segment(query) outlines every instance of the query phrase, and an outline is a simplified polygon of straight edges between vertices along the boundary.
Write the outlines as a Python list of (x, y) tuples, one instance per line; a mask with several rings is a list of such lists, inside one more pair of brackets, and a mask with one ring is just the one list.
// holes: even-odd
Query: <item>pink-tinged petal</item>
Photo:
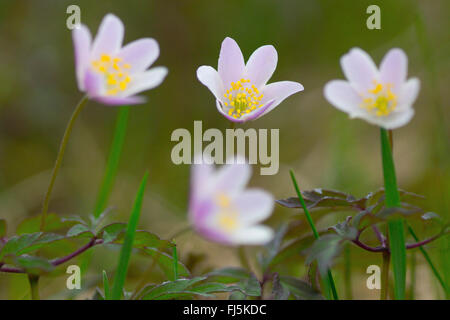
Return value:
[(377, 125), (385, 129), (390, 130), (396, 129), (405, 125), (410, 122), (415, 113), (413, 108), (410, 107), (401, 111), (395, 111), (387, 116), (383, 117), (379, 117), (372, 115), (368, 115), (362, 118), (368, 122), (372, 124)]
[(299, 83), (291, 81), (282, 81), (278, 82), (270, 83), (262, 89), (263, 97), (262, 103), (266, 103), (268, 101), (274, 100), (273, 104), (267, 110), (263, 113), (266, 114), (272, 110), (276, 107), (283, 101), (291, 95), (304, 90), (304, 87)]
[(85, 91), (84, 82), (84, 71), (89, 65), (90, 52), (91, 46), (91, 35), (88, 28), (84, 25), (80, 25), (72, 31), (72, 36), (74, 48), (75, 56), (75, 64), (77, 81), (78, 87), (80, 91)]
[(245, 66), (244, 59), (241, 51), (236, 41), (228, 37), (222, 42), (219, 58), (218, 65), (218, 72), (222, 80), (225, 87), (230, 86), (232, 81), (233, 82), (240, 80), (244, 72)]
[(222, 99), (223, 91), (223, 87), (222, 80), (219, 75), (217, 71), (213, 68), (209, 66), (202, 66), (197, 69), (197, 77), (201, 83), (207, 87), (216, 98), (216, 99), (220, 100)]
[(398, 100), (399, 110), (401, 107), (399, 106), (406, 106), (408, 107), (413, 105), (417, 98), (420, 90), (420, 80), (416, 78), (411, 78), (405, 83), (403, 85), (400, 91)]
[(244, 189), (248, 182), (251, 176), (251, 167), (248, 163), (239, 164), (246, 161), (239, 157), (235, 158), (232, 164), (226, 164), (221, 167), (215, 175), (215, 181), (214, 186), (210, 186), (216, 193), (223, 193), (227, 194), (232, 197), (234, 195), (240, 193)]
[(84, 83), (84, 88), (89, 97), (93, 98), (95, 97), (102, 96), (104, 91), (104, 78), (102, 74), (97, 73), (90, 69), (86, 69), (85, 72), (83, 85)]
[(96, 60), (103, 54), (116, 55), (121, 48), (124, 35), (124, 26), (121, 20), (116, 16), (112, 14), (107, 14), (103, 19), (101, 23), (95, 39), (92, 46), (92, 54), (91, 59)]
[(264, 245), (271, 241), (274, 237), (274, 233), (272, 229), (266, 226), (260, 225), (250, 227), (241, 229), (233, 234), (231, 236), (231, 240), (234, 245)]
[(111, 96), (98, 96), (96, 97), (92, 97), (93, 99), (94, 100), (103, 104), (110, 106), (118, 106), (131, 105), (142, 104), (146, 102), (146, 98), (141, 96), (131, 96), (127, 97)]
[(403, 84), (406, 80), (407, 76), (408, 63), (408, 59), (406, 55), (403, 50), (396, 48), (390, 50), (385, 56), (382, 61), (380, 65), (380, 82), (386, 84), (392, 84), (392, 91), (397, 94), (399, 93)]
[(160, 51), (159, 46), (156, 40), (151, 38), (144, 38), (132, 42), (123, 47), (118, 54), (118, 58), (122, 58), (123, 62), (130, 65), (130, 73), (141, 72), (145, 70), (155, 62), (159, 55)]
[(240, 194), (235, 198), (233, 203), (236, 208), (240, 212), (239, 219), (243, 224), (248, 225), (254, 224), (265, 220), (270, 216), (273, 210), (274, 206), (274, 200), (273, 196), (269, 193), (265, 191), (258, 189), (248, 189)]
[(376, 66), (370, 56), (364, 51), (358, 48), (353, 48), (348, 54), (344, 55), (341, 59), (341, 66), (344, 73), (346, 77), (354, 88), (361, 94), (366, 92), (370, 89), (374, 87), (374, 81), (378, 79), (378, 72)]
[(247, 63), (245, 70), (245, 76), (252, 81), (250, 82), (258, 88), (266, 84), (271, 77), (275, 70), (277, 65), (278, 57), (276, 49), (271, 45), (266, 45), (257, 49), (250, 57)]
[(341, 80), (332, 80), (325, 85), (324, 91), (324, 95), (328, 102), (334, 106), (338, 109), (345, 112), (349, 114), (352, 118), (367, 112), (363, 109), (360, 106), (362, 102), (362, 98), (358, 95), (353, 87), (347, 81)]
[(149, 90), (158, 86), (161, 84), (168, 73), (167, 67), (155, 67), (141, 73), (136, 74), (132, 75), (131, 81), (128, 88), (123, 92), (123, 96), (131, 96), (144, 91)]

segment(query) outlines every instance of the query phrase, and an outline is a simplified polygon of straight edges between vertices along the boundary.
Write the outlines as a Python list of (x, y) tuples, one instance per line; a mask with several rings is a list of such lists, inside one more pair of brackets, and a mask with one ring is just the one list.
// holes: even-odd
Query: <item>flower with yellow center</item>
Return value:
[(91, 98), (107, 105), (122, 105), (136, 104), (145, 102), (144, 98), (135, 94), (154, 88), (162, 82), (167, 74), (167, 69), (163, 67), (158, 67), (147, 70), (159, 56), (159, 47), (157, 42), (150, 38), (145, 38), (134, 41), (122, 48), (124, 29), (123, 23), (115, 15), (107, 14), (101, 23), (96, 38), (92, 41), (90, 32), (86, 26), (80, 25), (73, 30), (73, 39), (75, 51), (76, 72), (79, 89), (87, 94)]
[(340, 110), (346, 112), (353, 118), (361, 118), (371, 123), (387, 129), (394, 129), (402, 126), (409, 122), (415, 113), (412, 106), (418, 95), (420, 83), (417, 78), (407, 79), (407, 55), (400, 49), (391, 49), (384, 57), (378, 69), (368, 54), (359, 48), (355, 48), (341, 58), (342, 69), (348, 81), (340, 80), (333, 80), (327, 83), (324, 89), (324, 95), (328, 101)]
[(266, 84), (269, 80), (276, 68), (278, 56), (274, 47), (270, 45), (266, 45), (259, 48), (251, 55), (246, 65), (241, 50), (235, 41), (231, 38), (227, 38), (222, 42), (217, 71), (209, 66), (200, 66), (197, 71), (197, 76), (200, 82), (206, 86), (212, 92), (216, 99), (216, 105), (219, 112), (229, 120), (235, 122), (243, 122), (256, 119), (268, 113), (281, 103), (286, 98), (295, 93), (303, 90), (303, 86), (299, 83), (290, 81), (283, 81)]
[(189, 217), (192, 225), (196, 232), (209, 240), (228, 245), (251, 244), (255, 245), (268, 243), (273, 237), (273, 230), (259, 223), (271, 215), (274, 203), (273, 197), (268, 193), (259, 189), (244, 189), (251, 175), (250, 166), (240, 159), (235, 159), (234, 164), (225, 165), (218, 170), (214, 170), (214, 165), (210, 165), (211, 161), (205, 161), (201, 164), (194, 164), (192, 168), (190, 201), (189, 206)]

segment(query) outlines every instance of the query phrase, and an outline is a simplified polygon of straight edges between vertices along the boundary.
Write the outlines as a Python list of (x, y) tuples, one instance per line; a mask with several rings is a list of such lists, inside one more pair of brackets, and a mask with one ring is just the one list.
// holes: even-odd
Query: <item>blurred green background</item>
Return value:
[[(294, 168), (303, 189), (320, 187), (337, 189), (360, 196), (383, 186), (379, 142), (379, 129), (360, 120), (351, 120), (326, 102), (322, 92), (326, 81), (343, 77), (339, 62), (340, 57), (354, 46), (362, 47), (378, 62), (391, 47), (404, 48), (409, 58), (409, 76), (419, 77), (423, 86), (415, 106), (416, 115), (408, 125), (395, 131), (395, 156), (399, 185), (402, 189), (426, 195), (426, 209), (449, 218), (450, 172), (449, 140), (450, 20), (450, 2), (446, 0), (421, 1), (309, 0), (209, 0), (49, 1), (1, 0), (0, 5), (0, 217), (8, 219), (10, 236), (18, 223), (25, 218), (38, 214), (63, 132), (72, 111), (82, 95), (76, 88), (71, 33), (66, 27), (66, 7), (75, 3), (81, 7), (81, 20), (95, 33), (102, 18), (108, 11), (117, 14), (125, 24), (125, 43), (143, 37), (153, 37), (160, 43), (161, 55), (155, 64), (169, 67), (169, 75), (161, 86), (145, 93), (149, 103), (131, 108), (127, 136), (116, 182), (109, 204), (115, 206), (114, 219), (126, 222), (140, 179), (148, 168), (150, 175), (140, 226), (165, 238), (187, 224), (186, 215), (189, 179), (189, 166), (172, 164), (170, 157), (174, 143), (170, 141), (171, 132), (179, 127), (193, 131), (193, 120), (203, 120), (203, 128), (227, 128), (230, 124), (217, 112), (213, 96), (196, 78), (196, 69), (202, 64), (216, 67), (221, 42), (227, 36), (234, 38), (240, 46), (246, 59), (259, 46), (273, 43), (279, 54), (278, 67), (271, 81), (292, 80), (303, 84), (306, 90), (289, 98), (275, 110), (257, 121), (244, 124), (245, 128), (280, 128), (280, 170), (276, 176), (260, 176), (256, 166), (251, 184), (272, 192), (276, 198), (285, 198), (294, 194), (287, 170)], [(50, 205), (51, 211), (63, 215), (76, 214), (86, 216), (93, 211), (111, 141), (118, 109), (89, 102), (75, 126)], [(194, 267), (194, 274), (212, 267), (239, 265), (234, 251), (205, 241), (191, 233), (178, 238), (181, 258), (186, 263), (205, 257)], [(363, 253), (357, 248), (351, 247), (353, 297), (363, 299), (378, 298), (379, 292), (366, 289), (366, 268), (371, 264), (381, 265), (381, 256)], [(113, 271), (117, 262), (118, 252), (97, 248), (89, 272), (83, 278), (84, 289), (100, 284), (101, 270)], [(443, 293), (417, 251), (417, 288), (415, 297), (420, 299), (443, 298)], [(0, 299), (18, 299), (27, 297), (28, 285), (25, 277), (0, 274)], [(66, 298), (71, 295), (83, 297), (64, 288), (66, 276), (62, 274), (55, 279), (43, 279), (42, 297)], [(440, 271), (449, 277), (448, 238), (429, 245), (429, 250)], [(371, 3), (381, 6), (381, 30), (368, 30), (366, 9)], [(134, 258), (129, 273), (129, 281), (139, 278), (150, 262)], [(291, 216), (293, 212), (277, 206), (269, 223), (274, 226)], [(343, 290), (342, 261), (338, 260), (335, 272), (339, 288)], [(301, 263), (289, 268), (294, 275), (305, 276)], [(431, 233), (426, 227), (416, 226), (417, 232), (422, 238)], [(248, 251), (254, 257), (256, 248)]]

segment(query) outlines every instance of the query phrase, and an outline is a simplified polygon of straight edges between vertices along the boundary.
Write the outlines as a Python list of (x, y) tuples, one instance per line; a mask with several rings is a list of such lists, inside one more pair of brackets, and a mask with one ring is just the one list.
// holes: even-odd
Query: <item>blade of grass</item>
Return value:
[(143, 199), (144, 193), (148, 176), (148, 173), (145, 173), (138, 191), (130, 217), (121, 251), (120, 250), (119, 262), (118, 264), (111, 294), (111, 300), (120, 300), (122, 294), (123, 288), (125, 281), (128, 268), (129, 260), (131, 255), (133, 243), (137, 226), (139, 220)]
[(106, 271), (104, 269), (103, 271), (103, 282), (104, 290), (105, 300), (109, 300), (110, 299), (110, 295), (109, 282)]
[(101, 213), (105, 210), (109, 196), (112, 190), (118, 167), (122, 151), (125, 138), (129, 114), (129, 106), (124, 106), (119, 109), (117, 117), (113, 140), (110, 151), (104, 175), (94, 210), (94, 217), (98, 218)]
[[(403, 219), (392, 219), (388, 224), (389, 244), (394, 276), (394, 293), (395, 299), (405, 300), (406, 278), (406, 251), (404, 230)], [(400, 207), (401, 205), (397, 185), (394, 163), (388, 133), (385, 129), (381, 128), (380, 131), (383, 170), (385, 190), (385, 204), (387, 208), (396, 207)]]
[(174, 280), (175, 282), (178, 278), (178, 257), (177, 252), (177, 248), (176, 244), (173, 248), (173, 264), (174, 276)]
[[(319, 239), (319, 234), (310, 215), (309, 211), (306, 206), (305, 202), (298, 186), (293, 170), (290, 170), (290, 174), (298, 197), (303, 209), (308, 222), (312, 230), (314, 236), (316, 240)], [(328, 270), (327, 277), (328, 286), (333, 294), (333, 298), (338, 301), (338, 297), (337, 292), (331, 271), (332, 270)]]
[[(423, 255), (432, 270), (433, 273), (437, 279), (444, 290), (445, 294), (448, 296), (449, 294), (448, 289), (443, 279), (440, 275), (437, 269), (431, 260), (431, 258), (423, 247), (424, 246), (420, 246), (419, 249)], [(419, 239), (411, 227), (408, 225), (407, 227), (409, 232), (416, 242), (417, 242), (421, 241)]]

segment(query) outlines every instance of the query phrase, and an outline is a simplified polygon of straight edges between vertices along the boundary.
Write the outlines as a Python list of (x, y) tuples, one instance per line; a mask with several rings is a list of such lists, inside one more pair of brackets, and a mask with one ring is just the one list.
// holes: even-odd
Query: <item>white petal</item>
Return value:
[(271, 45), (266, 45), (257, 49), (250, 57), (245, 68), (245, 76), (250, 79), (252, 84), (259, 88), (267, 83), (267, 82), (271, 77), (275, 70), (277, 65), (278, 57), (276, 49)]
[(264, 115), (271, 111), (281, 103), (287, 98), (292, 95), (296, 93), (304, 90), (304, 87), (300, 83), (291, 81), (280, 81), (278, 82), (274, 82), (269, 84), (265, 86), (262, 90), (263, 95), (262, 104), (266, 104), (273, 100), (273, 102), (270, 107), (265, 110), (263, 114)]
[(347, 113), (352, 117), (354, 117), (367, 113), (360, 106), (362, 100), (360, 96), (356, 93), (355, 89), (351, 86), (349, 82), (342, 80), (332, 80), (325, 85), (324, 90), (324, 95), (327, 100), (330, 103), (338, 109)]
[(417, 98), (420, 88), (420, 80), (416, 78), (412, 78), (402, 85), (399, 95), (398, 103), (400, 107), (402, 105), (407, 106), (412, 106), (415, 101)]
[(402, 49), (394, 48), (389, 51), (385, 56), (382, 61), (380, 65), (380, 82), (384, 84), (392, 84), (392, 91), (397, 94), (400, 92), (401, 88), (407, 77), (408, 59), (406, 55)]
[(168, 72), (167, 67), (156, 67), (148, 70), (144, 72), (133, 75), (129, 87), (123, 92), (123, 96), (130, 96), (143, 91), (149, 90), (158, 86), (162, 83)]
[(91, 35), (88, 28), (84, 25), (80, 25), (72, 31), (72, 35), (75, 54), (75, 58), (76, 74), (77, 79), (78, 87), (80, 91), (84, 91), (84, 74), (85, 70), (89, 67), (89, 63), (91, 44)]
[(248, 189), (243, 192), (237, 196), (234, 200), (234, 205), (237, 209), (240, 214), (239, 219), (243, 224), (248, 225), (254, 224), (265, 220), (270, 216), (273, 210), (274, 206), (274, 200), (273, 196), (269, 193), (263, 190), (259, 189)]
[(197, 77), (201, 83), (207, 87), (216, 98), (216, 99), (220, 100), (222, 99), (223, 91), (223, 86), (222, 81), (218, 73), (215, 69), (210, 66), (202, 66), (197, 69)]
[(96, 60), (103, 54), (113, 55), (117, 54), (122, 45), (124, 34), (124, 26), (121, 20), (116, 16), (112, 14), (107, 14), (103, 19), (101, 23), (95, 39), (92, 46), (92, 54), (91, 59)]
[(377, 80), (378, 76), (378, 72), (376, 66), (370, 56), (364, 51), (359, 48), (353, 48), (348, 54), (344, 55), (341, 59), (341, 66), (346, 77), (354, 88), (361, 94), (366, 92), (374, 86), (374, 80)]
[(374, 115), (367, 113), (367, 116), (360, 117), (372, 124), (374, 124), (384, 128), (388, 130), (396, 129), (405, 125), (411, 120), (414, 115), (414, 109), (410, 107), (411, 108), (401, 108), (404, 110), (400, 111), (393, 112), (387, 116), (383, 117), (378, 117)]
[(228, 37), (222, 42), (221, 49), (218, 64), (218, 72), (220, 76), (225, 87), (230, 86), (232, 81), (234, 82), (240, 79), (244, 73), (245, 65), (243, 56), (241, 51), (236, 41)]
[(241, 229), (231, 235), (231, 240), (233, 244), (237, 245), (241, 244), (242, 245), (263, 245), (269, 243), (273, 239), (274, 233), (272, 229), (266, 226), (260, 225), (250, 227)]

